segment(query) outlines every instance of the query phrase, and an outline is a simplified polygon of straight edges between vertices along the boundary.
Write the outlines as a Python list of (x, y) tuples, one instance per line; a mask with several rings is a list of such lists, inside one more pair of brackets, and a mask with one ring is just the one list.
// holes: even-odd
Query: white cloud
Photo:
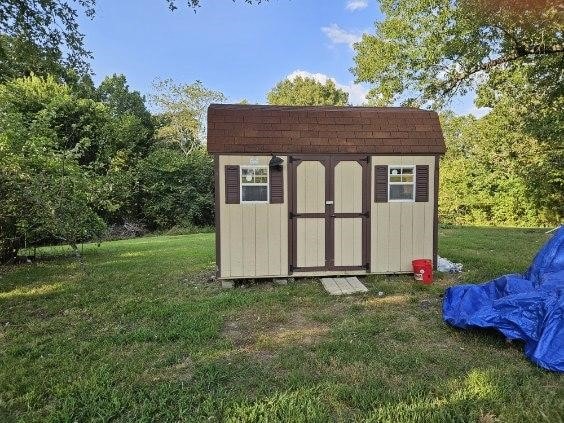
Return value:
[(333, 81), (337, 87), (343, 90), (349, 94), (349, 103), (356, 105), (363, 105), (366, 101), (366, 97), (368, 93), (368, 89), (360, 85), (353, 82), (346, 84), (339, 83), (337, 80), (322, 73), (314, 73), (298, 69), (289, 74), (286, 78), (293, 81), (296, 77), (311, 78), (323, 84), (324, 84), (329, 80)]
[(352, 11), (360, 10), (364, 9), (368, 7), (368, 1), (366, 0), (348, 0), (346, 5), (346, 9)]
[(361, 40), (362, 36), (361, 34), (347, 31), (337, 25), (334, 23), (330, 25), (321, 28), (322, 32), (328, 37), (333, 44), (348, 44), (352, 49), (353, 44)]

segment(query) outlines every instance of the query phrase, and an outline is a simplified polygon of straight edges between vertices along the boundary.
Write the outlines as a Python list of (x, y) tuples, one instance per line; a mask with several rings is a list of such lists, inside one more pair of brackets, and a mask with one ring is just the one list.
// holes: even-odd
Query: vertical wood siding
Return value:
[[(220, 217), (220, 246), (221, 262), (220, 277), (224, 278), (281, 276), (288, 274), (288, 208), (287, 197), (281, 204), (225, 204), (225, 174), (224, 170), (226, 165), (251, 165), (250, 161), (251, 157), (255, 158), (259, 165), (268, 166), (271, 156), (240, 156), (220, 155), (219, 159)], [(284, 191), (287, 192), (287, 157), (282, 157), (284, 161), (283, 170)]]
[[(434, 209), (433, 199), (430, 194), (427, 202), (375, 202), (373, 188), (371, 207), (371, 273), (396, 273), (412, 271), (411, 263), (413, 259), (420, 258), (433, 259), (433, 221)], [(435, 156), (372, 156), (372, 182), (375, 178), (375, 167), (379, 165), (429, 165), (429, 175), (434, 175)], [(434, 179), (429, 176), (428, 187), (429, 194), (434, 192)]]

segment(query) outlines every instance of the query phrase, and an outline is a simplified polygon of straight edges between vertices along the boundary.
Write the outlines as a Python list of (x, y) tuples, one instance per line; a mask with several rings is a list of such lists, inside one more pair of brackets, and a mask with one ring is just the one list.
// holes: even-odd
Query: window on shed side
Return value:
[(268, 194), (268, 166), (241, 166), (241, 203), (266, 203), (269, 201)]
[(390, 202), (397, 201), (409, 202), (415, 200), (415, 166), (389, 166), (388, 171), (388, 183), (389, 187), (388, 192)]

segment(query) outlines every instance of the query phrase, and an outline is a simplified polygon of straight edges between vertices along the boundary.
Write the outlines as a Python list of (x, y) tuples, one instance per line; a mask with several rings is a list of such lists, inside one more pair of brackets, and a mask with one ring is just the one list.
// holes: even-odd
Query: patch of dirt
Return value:
[(215, 282), (215, 272), (208, 270), (198, 272), (185, 275), (180, 278), (180, 283), (193, 286), (196, 285), (208, 285)]
[(282, 314), (264, 314), (254, 311), (241, 315), (232, 317), (225, 324), (221, 334), (233, 343), (238, 352), (250, 353), (260, 359), (272, 359), (276, 354), (276, 350), (284, 346), (297, 345), (307, 346), (317, 344), (329, 331), (329, 325), (314, 320), (300, 311), (286, 311)]

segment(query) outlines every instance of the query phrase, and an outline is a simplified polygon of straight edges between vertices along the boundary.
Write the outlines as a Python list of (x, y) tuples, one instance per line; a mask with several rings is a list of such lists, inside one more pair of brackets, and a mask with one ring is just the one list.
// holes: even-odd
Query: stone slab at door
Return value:
[(290, 213), (289, 218), (289, 233), (290, 243), (289, 254), (290, 272), (366, 270), (370, 256), (369, 247), (369, 221), (370, 191), (369, 158), (365, 156), (294, 156), (289, 158)]

